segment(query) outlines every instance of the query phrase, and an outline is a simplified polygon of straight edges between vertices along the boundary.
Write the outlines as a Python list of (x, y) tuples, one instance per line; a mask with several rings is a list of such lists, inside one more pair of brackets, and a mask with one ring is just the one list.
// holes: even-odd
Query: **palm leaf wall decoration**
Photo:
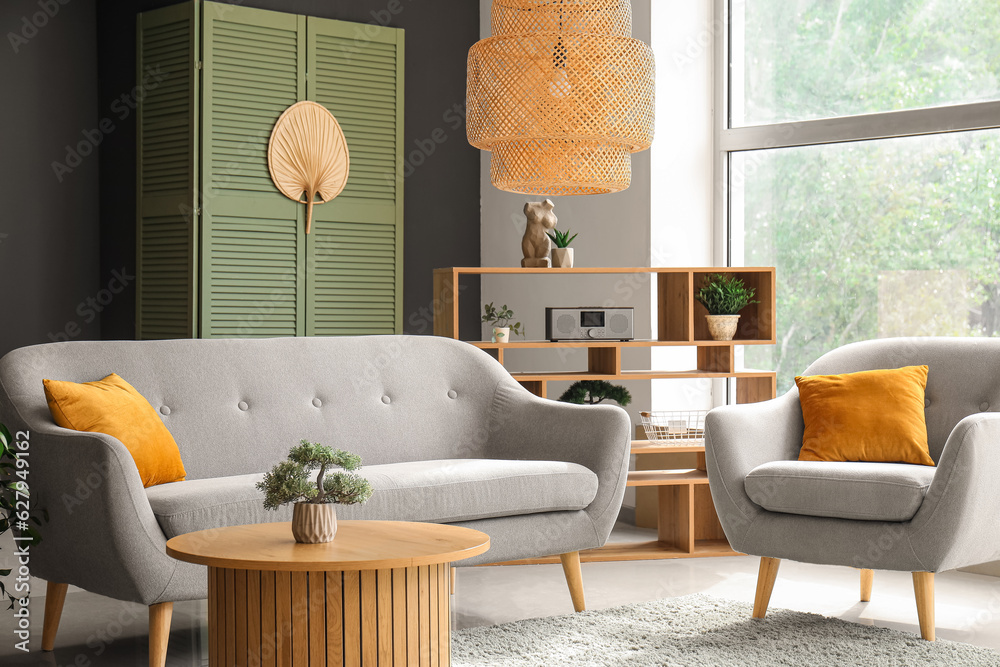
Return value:
[(268, 167), (272, 180), (283, 195), (307, 206), (306, 234), (310, 233), (313, 204), (330, 202), (342, 192), (348, 179), (350, 158), (347, 143), (340, 125), (335, 118), (324, 106), (312, 101), (302, 101), (291, 106), (282, 113), (274, 127), (268, 144)]

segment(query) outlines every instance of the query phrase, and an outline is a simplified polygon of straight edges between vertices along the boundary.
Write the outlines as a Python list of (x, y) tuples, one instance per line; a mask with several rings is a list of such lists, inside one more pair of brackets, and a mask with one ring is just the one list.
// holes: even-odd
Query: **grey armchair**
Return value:
[(1000, 559), (1000, 486), (995, 482), (1000, 469), (1000, 339), (948, 338), (908, 338), (870, 341), (848, 345), (822, 356), (803, 375), (842, 373), (925, 364), (929, 366), (925, 411), (930, 453), (937, 467), (879, 463), (797, 462), (804, 427), (796, 388), (770, 402), (717, 408), (709, 413), (706, 424), (706, 462), (713, 499), (727, 537), (735, 550), (761, 557), (753, 617), (764, 619), (781, 558), (810, 563), (852, 566), (861, 570), (861, 600), (870, 600), (873, 570), (912, 571), (921, 636), (932, 642), (935, 636), (933, 591), (934, 573)]

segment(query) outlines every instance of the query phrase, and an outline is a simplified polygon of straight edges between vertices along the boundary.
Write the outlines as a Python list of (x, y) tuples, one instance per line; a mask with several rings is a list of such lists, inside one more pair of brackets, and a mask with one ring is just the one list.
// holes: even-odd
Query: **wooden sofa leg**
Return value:
[(776, 578), (780, 563), (780, 559), (766, 557), (762, 557), (760, 563), (754, 604), (752, 617), (756, 619), (761, 619), (765, 618), (770, 599)]
[(934, 572), (913, 572), (912, 575), (920, 630), (922, 638), (928, 641), (935, 641)]
[(871, 600), (871, 596), (873, 584), (874, 572), (870, 569), (861, 569), (860, 584), (860, 601), (864, 602), (868, 602)]
[(165, 667), (173, 606), (173, 602), (164, 602), (149, 606), (149, 667)]
[(562, 565), (574, 608), (577, 613), (585, 610), (585, 600), (580, 559), (579, 552), (564, 553), (560, 555)]
[(46, 597), (43, 622), (42, 651), (53, 651), (55, 639), (57, 633), (68, 588), (68, 584), (48, 581), (46, 587)]

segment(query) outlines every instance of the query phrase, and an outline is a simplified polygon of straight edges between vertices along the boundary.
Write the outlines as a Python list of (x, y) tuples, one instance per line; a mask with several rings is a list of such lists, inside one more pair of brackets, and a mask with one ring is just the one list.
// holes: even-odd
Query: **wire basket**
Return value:
[(670, 446), (691, 446), (704, 444), (704, 427), (707, 410), (688, 410), (686, 411), (657, 411), (640, 413), (642, 424), (647, 438), (651, 441)]

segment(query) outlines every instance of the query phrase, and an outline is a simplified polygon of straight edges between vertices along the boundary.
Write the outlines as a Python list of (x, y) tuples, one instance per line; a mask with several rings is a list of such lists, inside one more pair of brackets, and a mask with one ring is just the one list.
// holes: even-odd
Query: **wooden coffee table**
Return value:
[(260, 524), (208, 530), (177, 536), (167, 542), (166, 552), (176, 559), (208, 566), (209, 640), (210, 665), (219, 667), (396, 666), (450, 665), (450, 563), (486, 552), (491, 544), (486, 533), (451, 525), (379, 521), (340, 521), (335, 541), (324, 544), (296, 544), (289, 523)]

